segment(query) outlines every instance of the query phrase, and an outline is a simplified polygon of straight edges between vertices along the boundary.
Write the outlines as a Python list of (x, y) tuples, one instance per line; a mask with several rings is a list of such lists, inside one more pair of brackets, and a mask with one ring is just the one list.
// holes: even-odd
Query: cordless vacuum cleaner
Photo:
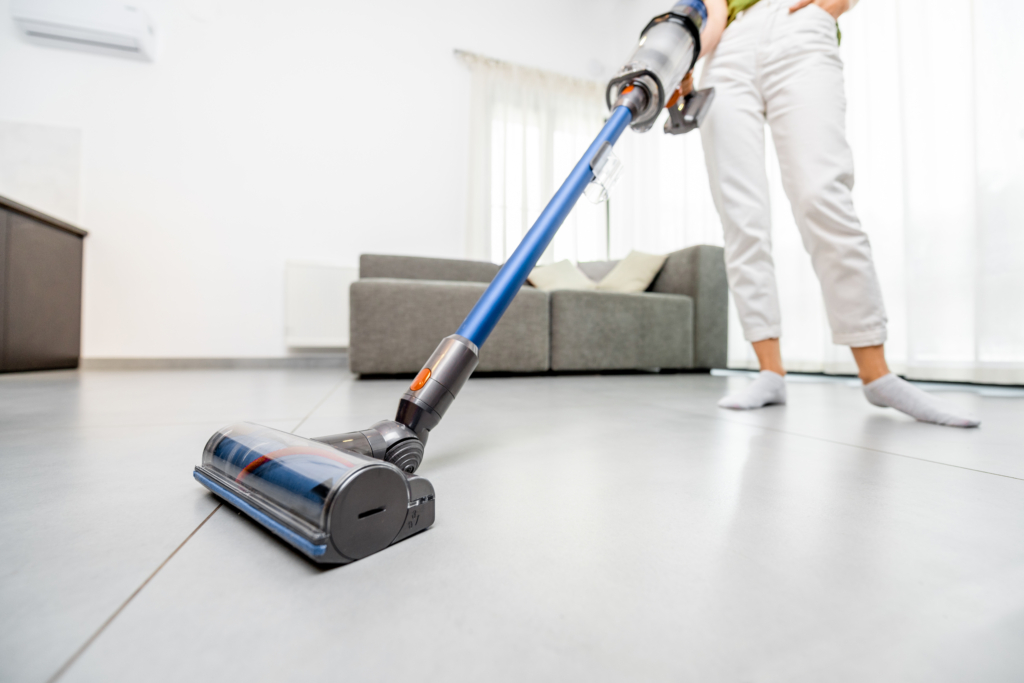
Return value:
[(708, 18), (702, 0), (682, 0), (647, 25), (629, 62), (608, 84), (607, 101), (612, 113), (598, 135), (454, 335), (444, 339), (401, 397), (395, 419), (382, 421), (365, 430), (308, 439), (246, 422), (220, 429), (209, 440), (193, 476), (205, 487), (318, 563), (341, 564), (356, 561), (430, 527), (434, 519), (434, 490), (429, 481), (414, 474), (420, 465), (429, 433), (436, 427), (478, 364), (479, 351), (589, 183), (610, 183), (611, 149), (627, 125), (640, 132), (649, 130), (664, 107), (671, 112), (664, 131), (681, 134), (699, 125), (714, 94), (704, 90), (682, 99), (676, 87), (692, 68), (700, 52), (700, 34)]

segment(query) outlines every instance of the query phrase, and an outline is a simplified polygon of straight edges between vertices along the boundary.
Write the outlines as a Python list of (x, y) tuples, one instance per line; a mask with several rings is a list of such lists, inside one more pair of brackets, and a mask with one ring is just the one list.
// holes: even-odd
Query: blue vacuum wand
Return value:
[(358, 560), (429, 527), (434, 521), (434, 489), (428, 481), (414, 474), (421, 461), (429, 433), (439, 422), (478, 364), (479, 352), (559, 229), (627, 126), (641, 132), (649, 130), (664, 107), (671, 110), (666, 133), (686, 132), (699, 124), (711, 101), (711, 92), (703, 91), (680, 101), (676, 89), (700, 54), (700, 35), (708, 17), (702, 0), (681, 0), (668, 12), (653, 19), (646, 27), (630, 60), (608, 84), (607, 99), (612, 115), (454, 335), (444, 338), (400, 399), (395, 420), (381, 421), (366, 430), (308, 439), (246, 422), (221, 429), (208, 441), (194, 475), (199, 482), (317, 563), (340, 564)]
[(635, 115), (631, 108), (624, 103), (615, 107), (605, 125), (553, 197), (461, 325), (456, 334), (478, 348), (483, 345), (505, 312), (587, 186), (595, 178), (594, 169), (598, 153), (614, 145)]

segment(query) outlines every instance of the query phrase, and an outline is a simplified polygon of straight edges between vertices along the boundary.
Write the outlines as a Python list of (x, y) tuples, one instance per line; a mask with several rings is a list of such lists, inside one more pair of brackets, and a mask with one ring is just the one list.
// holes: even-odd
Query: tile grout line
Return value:
[(143, 582), (103, 623), (69, 659), (46, 682), (53, 683), (66, 673), (69, 669), (86, 650), (104, 631), (112, 622), (161, 570), (224, 504), (220, 502), (207, 516), (168, 556)]
[(741, 425), (767, 431), (839, 445), (902, 458), (911, 459), (922, 462), (995, 476), (1024, 482), (1024, 478), (942, 462), (932, 460), (915, 456), (897, 453), (867, 446), (847, 443), (770, 427), (750, 424), (716, 416), (712, 416), (681, 409), (682, 413), (695, 417), (701, 417), (707, 419)]
[[(224, 505), (220, 502), (207, 516), (143, 582), (87, 640), (58, 670), (46, 683), (54, 683), (61, 677), (127, 606), (174, 556), (205, 524)], [(345, 380), (342, 379), (309, 411), (291, 431), (293, 433), (321, 406), (338, 390)]]
[(347, 381), (343, 378), (310, 410), (290, 432), (293, 433), (303, 425), (316, 411), (320, 407)]
[(769, 430), (794, 436), (800, 436), (818, 441), (857, 448), (872, 452), (904, 458), (932, 464), (985, 474), (1024, 482), (1024, 478), (948, 463), (941, 462), (919, 457), (887, 451), (871, 447), (858, 445), (848, 444), (819, 437), (798, 434), (781, 430), (776, 430), (769, 428), (764, 428)]
[[(166, 565), (224, 504), (220, 502), (207, 516), (161, 563), (131, 594), (69, 658), (47, 681), (47, 683), (54, 683), (62, 677), (77, 660), (127, 606)], [(293, 433), (313, 415), (342, 385), (345, 381), (344, 377), (333, 387), (326, 394), (300, 421), (291, 431)]]

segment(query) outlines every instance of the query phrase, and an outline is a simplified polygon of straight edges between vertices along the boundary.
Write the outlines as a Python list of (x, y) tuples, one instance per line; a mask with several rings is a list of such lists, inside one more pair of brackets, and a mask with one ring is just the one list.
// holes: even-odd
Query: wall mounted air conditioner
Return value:
[(33, 43), (152, 61), (155, 47), (155, 31), (149, 18), (140, 8), (109, 0), (11, 0), (11, 14), (21, 34)]

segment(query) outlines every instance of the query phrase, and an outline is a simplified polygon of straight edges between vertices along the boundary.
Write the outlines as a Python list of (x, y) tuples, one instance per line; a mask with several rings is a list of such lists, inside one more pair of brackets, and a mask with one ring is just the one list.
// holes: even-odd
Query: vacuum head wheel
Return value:
[(417, 439), (408, 439), (399, 442), (388, 448), (385, 458), (386, 461), (391, 463), (403, 471), (411, 474), (417, 470), (423, 458), (424, 450), (423, 444)]

